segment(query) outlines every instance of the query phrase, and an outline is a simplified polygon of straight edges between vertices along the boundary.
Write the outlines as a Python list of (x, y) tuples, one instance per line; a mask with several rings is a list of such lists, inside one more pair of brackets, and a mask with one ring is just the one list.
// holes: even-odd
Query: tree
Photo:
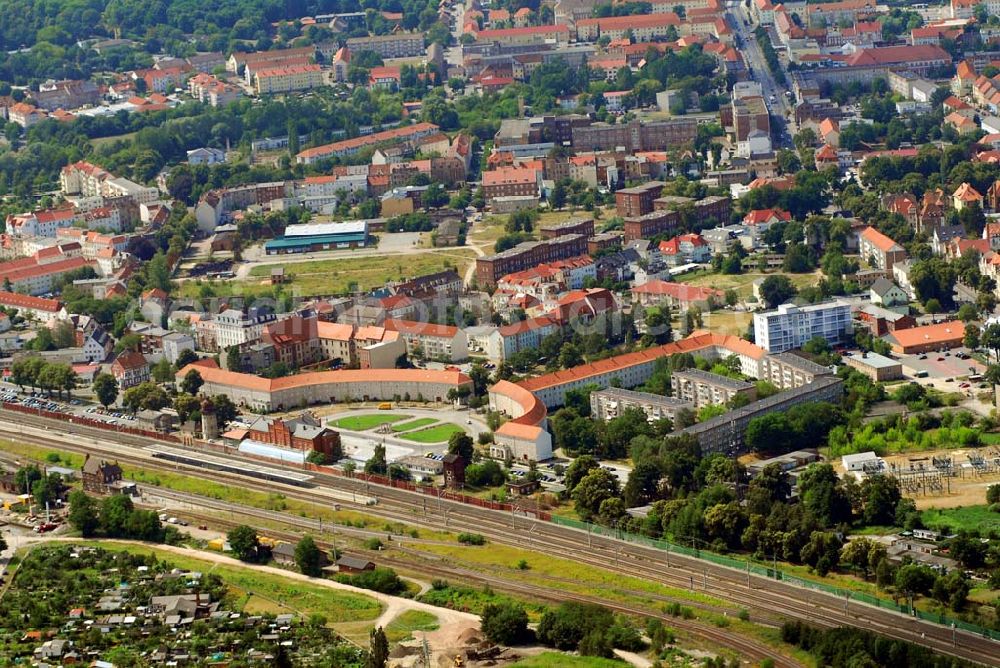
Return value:
[(140, 409), (153, 410), (158, 410), (170, 403), (164, 390), (152, 382), (144, 382), (125, 391), (122, 400), (125, 407), (133, 413)]
[(177, 357), (176, 364), (176, 369), (179, 370), (195, 362), (199, 359), (197, 354), (192, 349), (182, 349)]
[(182, 380), (180, 390), (195, 397), (203, 385), (204, 381), (199, 372), (195, 369), (192, 369), (187, 372)]
[(386, 459), (385, 446), (382, 444), (376, 444), (371, 458), (366, 461), (364, 469), (366, 474), (372, 474), (384, 476), (388, 474), (388, 467)]
[(174, 374), (174, 368), (165, 357), (159, 360), (151, 369), (151, 374), (155, 382), (160, 383), (165, 383), (170, 381)]
[(173, 407), (176, 412), (181, 423), (185, 423), (193, 415), (200, 410), (201, 403), (197, 397), (185, 393), (177, 396), (174, 400)]
[(630, 473), (623, 491), (625, 504), (629, 507), (633, 507), (648, 504), (658, 496), (661, 473), (659, 467), (651, 461), (639, 461)]
[(884, 545), (868, 537), (859, 537), (851, 539), (842, 549), (841, 556), (843, 561), (862, 573), (866, 580), (869, 574), (877, 569), (880, 562), (886, 558), (886, 549)]
[(322, 552), (311, 536), (306, 535), (297, 543), (294, 554), (295, 561), (301, 573), (313, 577), (319, 577), (322, 573)]
[(68, 518), (70, 523), (84, 538), (93, 536), (99, 525), (99, 520), (96, 503), (94, 499), (81, 490), (74, 490), (69, 497), (70, 508)]
[(230, 530), (227, 534), (227, 539), (230, 545), (231, 550), (236, 557), (242, 561), (250, 562), (255, 561), (259, 558), (259, 551), (260, 545), (256, 529), (247, 525), (240, 525)]
[(465, 476), (465, 480), (468, 485), (474, 487), (494, 487), (503, 484), (506, 479), (506, 476), (503, 469), (498, 462), (491, 460), (485, 460), (478, 463), (469, 465), (466, 469)]
[(760, 293), (768, 308), (775, 308), (780, 305), (785, 303), (797, 294), (797, 290), (787, 276), (779, 275), (773, 275), (764, 279), (760, 286)]
[(810, 466), (800, 475), (798, 485), (799, 497), (804, 508), (809, 511), (826, 527), (849, 522), (851, 518), (851, 506), (849, 500), (840, 484), (840, 480), (832, 466), (826, 463), (817, 463)]
[(572, 461), (565, 474), (564, 483), (568, 492), (571, 494), (577, 485), (591, 470), (599, 468), (599, 463), (595, 457), (591, 455), (582, 455)]
[(99, 515), (101, 528), (105, 536), (111, 538), (127, 536), (126, 529), (129, 518), (134, 510), (134, 506), (130, 496), (119, 494), (105, 498), (102, 502)]
[(869, 526), (878, 525), (893, 525), (895, 518), (895, 510), (902, 496), (898, 479), (889, 476), (878, 475), (866, 477), (861, 486), (861, 491), (864, 502), (863, 517), (864, 523)]
[(481, 617), (481, 630), (490, 642), (505, 645), (514, 645), (524, 641), (528, 634), (528, 616), (524, 607), (519, 603), (510, 601), (504, 602), (487, 604), (484, 608)]
[(567, 197), (566, 187), (560, 179), (555, 185), (550, 193), (549, 202), (551, 209), (561, 209), (565, 206)]
[(572, 343), (568, 342), (562, 345), (559, 355), (559, 363), (562, 368), (568, 369), (582, 364), (583, 358), (577, 346)]
[(228, 395), (221, 394), (213, 396), (210, 400), (215, 410), (216, 417), (220, 428), (224, 427), (237, 418), (239, 414), (238, 408)]
[(840, 560), (841, 542), (835, 534), (829, 532), (813, 531), (807, 544), (802, 548), (800, 555), (802, 562), (813, 567), (819, 575), (824, 576), (836, 567)]
[(448, 444), (448, 453), (461, 456), (466, 465), (472, 463), (474, 452), (474, 440), (466, 433), (462, 431), (451, 435)]
[(374, 628), (370, 633), (370, 638), (369, 649), (364, 662), (364, 668), (385, 668), (389, 657), (389, 645), (387, 637), (382, 627)]
[(895, 585), (898, 590), (907, 594), (929, 594), (937, 577), (934, 571), (929, 566), (914, 564), (902, 565), (896, 572), (895, 579)]
[(578, 514), (585, 519), (590, 519), (597, 515), (604, 500), (619, 495), (619, 482), (616, 476), (603, 468), (596, 468), (589, 471), (573, 489), (572, 494)]

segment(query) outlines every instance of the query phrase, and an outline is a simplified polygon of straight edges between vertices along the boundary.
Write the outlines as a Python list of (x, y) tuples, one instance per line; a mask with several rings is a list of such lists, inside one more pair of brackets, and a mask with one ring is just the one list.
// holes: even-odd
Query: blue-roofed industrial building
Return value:
[(264, 246), (267, 255), (290, 254), (365, 247), (368, 239), (368, 230), (367, 221), (352, 221), (348, 222), (315, 223), (287, 226), (284, 236), (266, 242)]

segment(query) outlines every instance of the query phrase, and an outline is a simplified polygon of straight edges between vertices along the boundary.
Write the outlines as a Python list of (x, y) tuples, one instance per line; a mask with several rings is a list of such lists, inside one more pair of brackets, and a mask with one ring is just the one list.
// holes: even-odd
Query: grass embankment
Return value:
[(544, 652), (537, 655), (523, 659), (510, 666), (510, 668), (621, 668), (625, 665), (622, 661), (592, 657), (576, 656), (554, 652)]
[(412, 416), (405, 414), (381, 413), (375, 414), (351, 415), (337, 419), (331, 422), (332, 426), (354, 431), (362, 431), (370, 429), (386, 424), (390, 424), (411, 418)]

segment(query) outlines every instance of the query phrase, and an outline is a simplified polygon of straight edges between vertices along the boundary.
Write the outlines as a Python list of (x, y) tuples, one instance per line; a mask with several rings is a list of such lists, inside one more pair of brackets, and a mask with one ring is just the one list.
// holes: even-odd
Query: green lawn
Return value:
[(404, 414), (382, 413), (376, 414), (354, 415), (341, 418), (332, 422), (333, 426), (354, 431), (365, 431), (386, 424), (394, 423), (411, 418), (412, 416)]
[(392, 425), (392, 431), (398, 433), (415, 430), (438, 422), (438, 420), (434, 418), (424, 417), (398, 424)]
[(945, 525), (954, 531), (964, 529), (970, 530), (977, 529), (985, 533), (992, 529), (1000, 529), (1000, 513), (990, 511), (987, 505), (977, 505), (947, 509), (927, 509), (922, 512), (922, 517), (924, 524), (932, 528)]
[(438, 618), (430, 613), (418, 610), (409, 610), (404, 612), (391, 621), (385, 629), (389, 642), (394, 643), (411, 638), (414, 631), (433, 631), (440, 627)]
[(526, 658), (514, 664), (511, 664), (511, 668), (621, 668), (628, 665), (621, 661), (592, 657), (577, 656), (548, 651), (535, 656)]
[(438, 443), (448, 441), (452, 434), (464, 431), (457, 425), (450, 423), (444, 423), (429, 428), (411, 432), (401, 435), (400, 438), (421, 443)]
[[(388, 281), (437, 272), (452, 267), (462, 276), (474, 259), (475, 253), (472, 249), (456, 248), (441, 251), (394, 255), (351, 257), (348, 251), (342, 257), (284, 265), (278, 264), (259, 265), (252, 268), (248, 283), (253, 284), (254, 279), (263, 280), (270, 276), (272, 268), (284, 266), (290, 285), (301, 294), (312, 295), (347, 294), (354, 286), (363, 291), (382, 286)], [(223, 282), (216, 286), (223, 288), (227, 284)]]

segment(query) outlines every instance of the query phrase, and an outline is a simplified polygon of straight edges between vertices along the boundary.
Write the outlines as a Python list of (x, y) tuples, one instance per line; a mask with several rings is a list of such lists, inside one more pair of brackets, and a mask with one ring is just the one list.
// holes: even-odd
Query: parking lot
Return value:
[(900, 356), (899, 359), (904, 368), (904, 372), (907, 376), (922, 377), (925, 372), (926, 377), (932, 379), (945, 379), (952, 378), (957, 380), (975, 374), (982, 374), (985, 370), (985, 365), (968, 356), (968, 350), (964, 348), (959, 348), (951, 351), (926, 353), (926, 354)]

